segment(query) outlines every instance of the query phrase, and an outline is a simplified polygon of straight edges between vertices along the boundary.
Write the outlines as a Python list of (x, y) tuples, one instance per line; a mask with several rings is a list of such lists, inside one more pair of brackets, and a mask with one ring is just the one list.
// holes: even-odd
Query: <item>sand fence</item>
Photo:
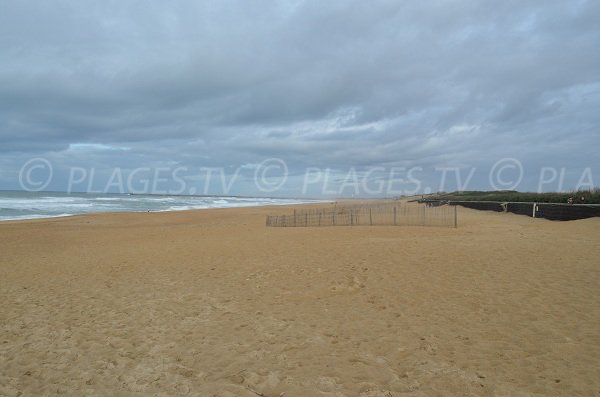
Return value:
[(280, 215), (268, 215), (266, 219), (266, 226), (273, 227), (306, 227), (329, 226), (365, 226), (384, 225), (407, 226), (422, 226), (457, 227), (457, 216), (456, 207), (447, 205), (437, 206), (431, 206), (424, 204), (411, 204), (396, 202), (353, 205), (337, 203), (329, 207), (304, 209), (295, 209), (292, 214)]

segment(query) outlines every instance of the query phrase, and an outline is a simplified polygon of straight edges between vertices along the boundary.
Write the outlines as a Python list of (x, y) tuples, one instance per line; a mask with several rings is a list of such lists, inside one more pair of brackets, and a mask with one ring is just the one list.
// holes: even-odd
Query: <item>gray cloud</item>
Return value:
[[(275, 3), (263, 1), (199, 3), (181, 1), (168, 3), (58, 1), (52, 2), (4, 1), (0, 15), (0, 188), (14, 188), (19, 168), (30, 156), (50, 157), (64, 168), (89, 164), (108, 170), (123, 163), (132, 168), (177, 164), (192, 167), (239, 166), (271, 157), (283, 158), (297, 174), (307, 166), (336, 169), (407, 166), (434, 167), (481, 167), (507, 156), (519, 158), (529, 169), (551, 166), (571, 168), (569, 184), (575, 185), (580, 170), (588, 166), (598, 170), (600, 87), (600, 4), (595, 1), (510, 1), (493, 3), (466, 1), (400, 3), (395, 1), (353, 2), (288, 1)], [(126, 150), (88, 146), (83, 156), (72, 144), (97, 144)], [(473, 188), (489, 188), (482, 177)], [(521, 188), (535, 189), (535, 177)]]

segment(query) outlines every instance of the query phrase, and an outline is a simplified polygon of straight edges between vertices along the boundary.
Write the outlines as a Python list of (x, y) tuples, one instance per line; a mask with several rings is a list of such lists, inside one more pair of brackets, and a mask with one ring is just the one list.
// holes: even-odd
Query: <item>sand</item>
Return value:
[(600, 396), (600, 219), (559, 222), (459, 208), (459, 228), (396, 227), (265, 228), (266, 213), (281, 213), (284, 209), (267, 207), (164, 213), (104, 214), (45, 220), (0, 223), (0, 395), (149, 396), (286, 396)]

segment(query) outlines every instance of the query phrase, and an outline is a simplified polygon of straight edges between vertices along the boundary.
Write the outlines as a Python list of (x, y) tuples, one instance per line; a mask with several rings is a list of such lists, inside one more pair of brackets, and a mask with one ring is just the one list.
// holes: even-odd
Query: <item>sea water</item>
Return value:
[(281, 205), (307, 203), (314, 200), (308, 200), (281, 198), (235, 197), (215, 196), (185, 196), (151, 195), (107, 194), (83, 193), (39, 192), (10, 191), (0, 191), (0, 221), (9, 220), (44, 218), (66, 216), (89, 213), (106, 212), (148, 212), (175, 211), (195, 209), (242, 207), (269, 205)]

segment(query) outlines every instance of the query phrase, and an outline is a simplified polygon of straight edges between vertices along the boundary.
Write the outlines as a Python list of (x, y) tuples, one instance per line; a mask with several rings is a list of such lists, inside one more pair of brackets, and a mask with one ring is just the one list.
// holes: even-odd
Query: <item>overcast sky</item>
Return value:
[[(571, 189), (600, 182), (600, 1), (213, 1), (0, 1), (0, 189), (23, 189), (19, 176), (39, 177), (40, 169), (24, 174), (22, 168), (30, 159), (45, 159), (54, 169), (46, 190), (65, 190), (76, 181), (76, 190), (86, 190), (89, 185), (101, 189), (143, 167), (138, 176), (166, 177), (169, 187), (173, 169), (188, 184), (182, 193), (220, 193), (219, 184), (206, 181), (206, 169), (222, 170), (212, 174), (234, 182), (228, 194), (260, 194), (250, 178), (266, 159), (281, 159), (287, 167), (288, 179), (273, 195), (320, 194), (322, 180), (302, 192), (307, 177), (316, 182), (315, 174), (339, 184), (365, 176), (373, 182), (390, 180), (411, 169), (420, 183), (405, 186), (423, 191), (456, 190), (458, 181), (469, 189), (508, 187), (522, 175), (518, 190), (537, 190), (543, 173), (542, 190)], [(491, 178), (489, 173), (501, 168), (505, 157), (511, 166)], [(278, 169), (271, 166), (263, 176), (276, 178)], [(329, 195), (364, 194), (351, 189)], [(455, 167), (460, 171), (447, 173), (442, 182), (443, 169)]]

